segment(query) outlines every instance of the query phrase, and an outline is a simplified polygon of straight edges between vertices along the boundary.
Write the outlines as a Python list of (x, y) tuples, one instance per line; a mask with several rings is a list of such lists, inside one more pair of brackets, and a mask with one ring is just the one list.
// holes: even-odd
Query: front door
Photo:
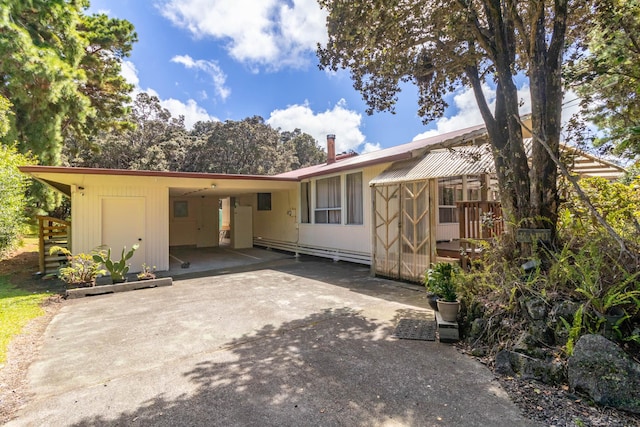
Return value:
[(139, 247), (129, 261), (130, 265), (130, 272), (137, 272), (141, 271), (143, 262), (145, 262), (145, 198), (141, 197), (106, 197), (102, 199), (102, 233), (101, 237), (102, 245), (111, 248), (111, 256), (112, 260), (116, 261), (120, 260), (122, 250), (125, 246), (128, 251), (135, 244), (139, 244)]

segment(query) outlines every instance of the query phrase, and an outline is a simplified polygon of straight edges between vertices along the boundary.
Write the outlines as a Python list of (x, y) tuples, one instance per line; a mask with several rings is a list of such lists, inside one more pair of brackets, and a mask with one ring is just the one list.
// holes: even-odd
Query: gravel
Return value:
[(587, 397), (572, 393), (566, 384), (558, 387), (540, 383), (532, 380), (526, 380), (510, 377), (498, 377), (499, 381), (512, 400), (522, 411), (527, 418), (536, 421), (545, 426), (569, 427), (578, 426), (605, 426), (609, 427), (640, 426), (640, 416), (606, 407), (594, 406)]

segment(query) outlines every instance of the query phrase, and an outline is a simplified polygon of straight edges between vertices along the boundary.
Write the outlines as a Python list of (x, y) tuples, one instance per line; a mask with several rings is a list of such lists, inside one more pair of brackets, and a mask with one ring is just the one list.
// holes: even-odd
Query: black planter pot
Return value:
[(428, 303), (431, 309), (435, 311), (438, 311), (437, 303), (438, 297), (439, 299), (438, 295), (432, 293), (428, 293), (427, 296)]

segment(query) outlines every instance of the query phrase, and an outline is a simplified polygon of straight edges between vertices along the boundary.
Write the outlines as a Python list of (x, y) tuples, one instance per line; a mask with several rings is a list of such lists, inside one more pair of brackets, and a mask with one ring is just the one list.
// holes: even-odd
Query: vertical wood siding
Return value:
[(145, 224), (145, 262), (149, 265), (155, 265), (159, 271), (169, 270), (169, 258), (168, 254), (169, 240), (168, 222), (169, 218), (169, 206), (168, 187), (161, 185), (123, 185), (104, 183), (106, 184), (85, 184), (82, 190), (76, 189), (72, 194), (72, 251), (77, 252), (88, 252), (101, 245), (102, 214), (101, 209), (103, 197), (144, 197), (146, 213)]

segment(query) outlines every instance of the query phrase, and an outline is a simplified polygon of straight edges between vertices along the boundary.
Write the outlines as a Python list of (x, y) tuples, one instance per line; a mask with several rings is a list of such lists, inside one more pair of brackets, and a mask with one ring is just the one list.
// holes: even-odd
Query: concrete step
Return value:
[(448, 322), (443, 320), (439, 310), (434, 313), (436, 314), (437, 328), (439, 339), (440, 342), (451, 343), (459, 341), (459, 326), (457, 322)]

